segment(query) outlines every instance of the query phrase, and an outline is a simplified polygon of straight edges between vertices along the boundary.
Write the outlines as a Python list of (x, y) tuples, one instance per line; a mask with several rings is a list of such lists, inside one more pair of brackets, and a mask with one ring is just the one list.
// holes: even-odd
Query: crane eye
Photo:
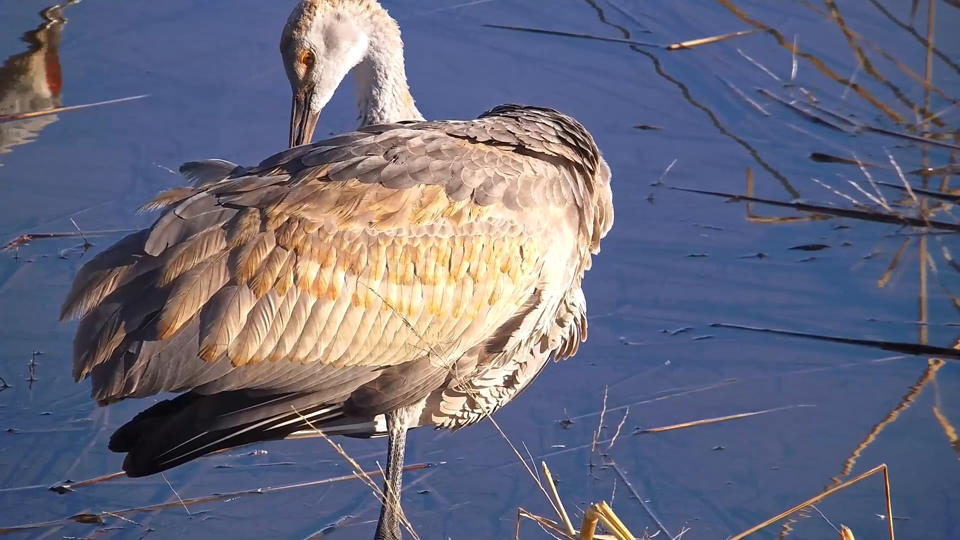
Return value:
[(300, 54), (299, 58), (299, 62), (303, 65), (308, 68), (313, 65), (315, 58), (314, 54), (310, 50), (305, 50)]

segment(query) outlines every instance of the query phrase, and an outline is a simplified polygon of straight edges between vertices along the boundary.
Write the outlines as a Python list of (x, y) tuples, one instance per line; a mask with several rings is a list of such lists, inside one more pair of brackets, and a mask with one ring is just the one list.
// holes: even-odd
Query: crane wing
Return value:
[[(565, 116), (536, 109), (505, 108), (470, 122), (431, 122), (378, 126), (279, 154), (248, 170), (217, 162), (219, 175), (199, 163), (186, 166), (203, 184), (158, 197), (152, 205), (167, 208), (151, 229), (130, 235), (83, 267), (63, 308), (62, 317), (82, 317), (74, 345), (74, 377), (93, 376), (95, 398), (102, 403), (163, 392), (199, 389), (204, 393), (242, 389), (330, 391), (332, 381), (356, 380), (356, 387), (376, 378), (377, 371), (430, 358), (431, 364), (450, 362), (482, 343), (517, 312), (540, 287), (567, 286), (572, 276), (580, 274), (613, 217), (593, 202), (605, 193), (591, 184), (598, 175), (600, 156), (583, 128), (570, 130)], [(433, 381), (436, 370), (422, 370)]]

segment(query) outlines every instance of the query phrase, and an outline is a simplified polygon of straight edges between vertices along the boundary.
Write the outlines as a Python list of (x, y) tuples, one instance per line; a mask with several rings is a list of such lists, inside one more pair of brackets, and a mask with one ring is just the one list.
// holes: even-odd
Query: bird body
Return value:
[[(585, 304), (579, 283), (612, 220), (609, 172), (589, 134), (572, 119), (549, 109), (501, 106), (474, 121), (380, 125), (283, 152), (248, 170), (220, 161), (186, 164), (184, 173), (207, 182), (164, 192), (145, 207), (165, 209), (152, 228), (132, 234), (84, 265), (63, 307), (63, 318), (81, 317), (74, 349), (74, 376), (92, 376), (94, 397), (100, 404), (165, 392), (190, 392), (173, 415), (167, 401), (147, 411), (167, 408), (164, 418), (148, 413), (152, 428), (135, 441), (116, 441), (115, 448), (130, 452), (125, 467), (132, 476), (150, 474), (237, 442), (242, 435), (280, 439), (312, 428), (298, 414), (315, 413), (315, 427), (331, 426), (333, 433), (369, 436), (384, 434), (381, 415), (400, 406), (417, 405), (413, 425), (458, 428), (481, 419), (514, 396), (539, 372), (550, 355), (570, 357), (586, 334)], [(218, 411), (207, 422), (200, 409)], [(254, 424), (270, 419), (267, 424), (235, 435)]]
[[(92, 378), (93, 396), (100, 405), (167, 392), (182, 393), (147, 409), (113, 433), (110, 449), (127, 453), (123, 468), (131, 477), (153, 474), (218, 450), (263, 440), (337, 434), (356, 437), (388, 436), (388, 455), (378, 539), (400, 539), (400, 484), (406, 431), (418, 426), (457, 429), (483, 419), (523, 391), (551, 358), (571, 357), (586, 337), (586, 304), (580, 284), (614, 219), (609, 169), (589, 132), (573, 118), (548, 108), (501, 105), (469, 121), (424, 121), (408, 91), (398, 26), (374, 0), (303, 0), (292, 13), (281, 38), (281, 51), (293, 95), (290, 123), (290, 148), (248, 168), (217, 159), (187, 163), (180, 170), (193, 185), (170, 189), (142, 207), (163, 212), (150, 228), (127, 236), (82, 267), (64, 304), (60, 318), (80, 318), (72, 355), (75, 379)], [(322, 109), (349, 71), (356, 72), (360, 130), (308, 145)]]

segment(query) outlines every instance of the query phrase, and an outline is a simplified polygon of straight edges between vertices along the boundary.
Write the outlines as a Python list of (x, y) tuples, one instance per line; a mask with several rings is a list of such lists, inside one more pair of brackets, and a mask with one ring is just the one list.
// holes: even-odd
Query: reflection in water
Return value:
[[(44, 21), (35, 29), (25, 33), (21, 39), (28, 44), (28, 50), (10, 57), (0, 67), (0, 117), (4, 117), (47, 110), (61, 106), (62, 77), (58, 50), (62, 29), (66, 21), (62, 14), (62, 7), (57, 5), (39, 12)], [(57, 120), (56, 114), (30, 118), (0, 122), (0, 155), (11, 152), (12, 147), (32, 142), (42, 129)]]
[[(632, 50), (647, 57), (653, 64), (655, 70), (658, 75), (678, 88), (686, 101), (706, 114), (712, 123), (723, 135), (728, 137), (746, 150), (756, 162), (778, 180), (791, 197), (795, 199), (800, 197), (800, 193), (791, 185), (790, 180), (762, 158), (754, 147), (740, 137), (734, 134), (722, 124), (714, 111), (694, 98), (689, 89), (684, 83), (667, 73), (663, 68), (657, 56), (635, 45), (630, 45)], [(601, 23), (618, 29), (628, 40), (631, 36), (629, 30), (621, 26), (609, 22), (603, 11), (594, 0), (585, 0), (597, 14)], [(627, 12), (623, 14), (633, 19)]]

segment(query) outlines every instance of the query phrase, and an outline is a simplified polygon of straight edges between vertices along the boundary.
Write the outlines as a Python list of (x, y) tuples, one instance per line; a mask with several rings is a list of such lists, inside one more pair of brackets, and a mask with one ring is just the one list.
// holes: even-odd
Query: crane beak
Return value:
[(290, 122), (289, 145), (291, 148), (297, 146), (310, 143), (319, 120), (320, 112), (319, 110), (315, 112), (311, 111), (310, 105), (314, 93), (312, 89), (310, 90), (296, 92), (293, 97)]

